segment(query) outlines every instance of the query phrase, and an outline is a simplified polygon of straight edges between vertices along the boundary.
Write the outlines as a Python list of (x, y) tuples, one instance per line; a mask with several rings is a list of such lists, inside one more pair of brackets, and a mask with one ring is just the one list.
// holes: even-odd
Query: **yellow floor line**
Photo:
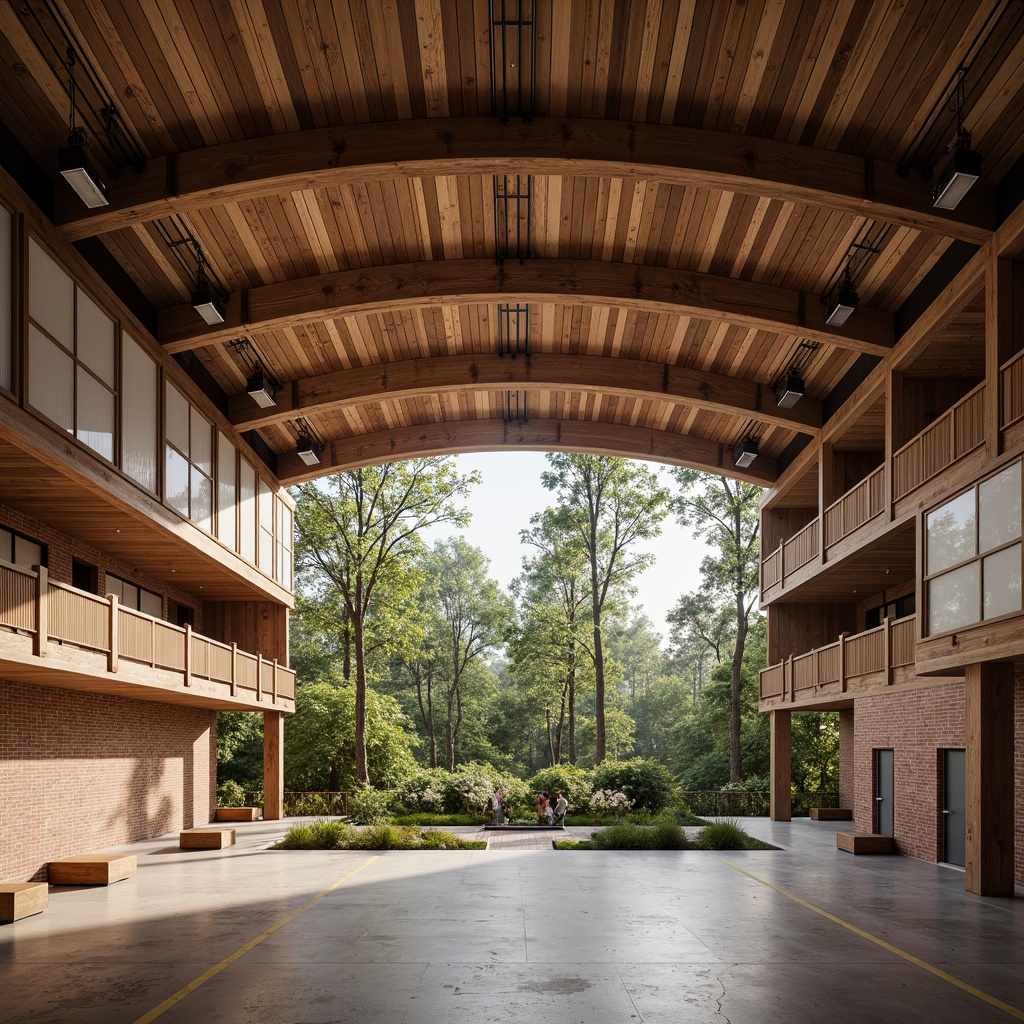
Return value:
[(718, 857), (711, 855), (713, 859), (742, 875), (838, 925), (869, 941), (976, 998), (1002, 1011), (1019, 1020), (1024, 1021), (1024, 1012), (1013, 1006), (996, 998), (944, 971), (872, 934), (789, 892)]
[(190, 982), (133, 1023), (134, 1024), (149, 1024), (263, 941), (296, 918), (310, 907), (335, 890), (345, 882), (363, 870), (381, 856), (377, 855), (369, 859), (334, 883), (325, 890), (309, 900), (292, 913), (281, 919), (214, 966)]

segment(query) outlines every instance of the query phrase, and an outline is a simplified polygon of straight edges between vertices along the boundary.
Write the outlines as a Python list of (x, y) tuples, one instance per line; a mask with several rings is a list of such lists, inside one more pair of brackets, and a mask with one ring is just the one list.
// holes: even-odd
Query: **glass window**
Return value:
[(82, 291), (78, 289), (77, 296), (78, 319), (76, 335), (77, 339), (77, 353), (80, 360), (87, 367), (102, 381), (111, 388), (116, 387), (115, 366), (116, 346), (115, 323)]
[(10, 212), (0, 204), (0, 387), (12, 391), (12, 226), (12, 218)]
[(258, 567), (268, 575), (273, 575), (273, 494), (268, 484), (261, 478), (257, 478), (258, 514), (259, 532)]
[(72, 357), (33, 326), (29, 327), (29, 363), (30, 367), (28, 397), (30, 404), (55, 424), (69, 432), (74, 429), (73, 417), (74, 403), (74, 361)]
[(162, 618), (162, 597), (156, 594), (111, 574), (105, 574), (105, 594), (116, 596), (120, 604), (131, 609), (142, 612), (155, 618)]
[(74, 343), (75, 286), (72, 280), (43, 250), (33, 239), (29, 242), (29, 313), (32, 319), (53, 338), (71, 352)]
[(187, 517), (189, 513), (189, 466), (187, 460), (169, 445), (166, 450), (165, 481), (165, 495), (168, 503), (183, 515)]
[(1021, 467), (1019, 462), (983, 482), (979, 486), (978, 512), (979, 518), (979, 551), (983, 553), (1007, 543), (1021, 536)]
[(212, 469), (213, 427), (169, 381), (164, 389), (167, 397), (165, 412), (166, 422), (166, 466), (165, 495), (167, 503), (208, 532), (213, 530), (213, 492)]
[(217, 472), (217, 536), (226, 546), (234, 550), (236, 546), (237, 455), (233, 444), (225, 435), (218, 433)]
[(13, 563), (24, 568), (30, 568), (35, 565), (45, 565), (43, 546), (36, 542), (14, 533), (13, 538)]
[(77, 372), (78, 385), (76, 400), (78, 409), (76, 435), (80, 440), (109, 461), (114, 461), (115, 395), (91, 375), (80, 365)]
[(189, 451), (189, 405), (187, 399), (171, 384), (167, 383), (165, 390), (166, 396), (165, 415), (167, 440), (172, 444), (183, 454), (187, 455)]
[(1021, 610), (1021, 545), (1017, 544), (987, 556), (983, 560), (984, 601), (983, 608), (983, 617), (987, 619)]
[(977, 553), (975, 545), (975, 493), (973, 489), (947, 503), (927, 515), (927, 564), (926, 573), (930, 575), (970, 558)]
[(978, 622), (980, 618), (980, 567), (978, 562), (973, 562), (934, 578), (928, 584), (929, 634), (935, 634)]
[(158, 485), (157, 472), (159, 420), (158, 393), (158, 371), (155, 363), (128, 334), (122, 336), (122, 414), (121, 439), (122, 467), (127, 475), (151, 492), (156, 493)]
[(254, 468), (242, 458), (239, 463), (239, 553), (251, 564), (256, 565), (256, 474)]

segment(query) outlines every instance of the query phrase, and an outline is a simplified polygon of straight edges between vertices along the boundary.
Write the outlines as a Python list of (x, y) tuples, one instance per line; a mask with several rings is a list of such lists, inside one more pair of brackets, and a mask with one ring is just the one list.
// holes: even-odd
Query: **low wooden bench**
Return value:
[(893, 837), (878, 834), (837, 832), (836, 837), (837, 849), (856, 854), (880, 854), (893, 853), (895, 849)]
[(259, 807), (217, 807), (215, 815), (215, 821), (257, 821), (259, 814)]
[(36, 882), (34, 883), (0, 883), (0, 922), (9, 923), (25, 917), (40, 913), (48, 907), (48, 883)]
[(65, 858), (49, 862), (48, 867), (48, 878), (51, 885), (108, 885), (135, 875), (137, 868), (137, 859), (135, 854), (92, 854)]
[(181, 849), (220, 849), (232, 846), (235, 842), (235, 828), (196, 828), (180, 832), (179, 845)]
[(810, 807), (810, 818), (813, 820), (823, 821), (836, 820), (853, 820), (853, 814), (852, 809), (848, 808), (834, 808)]

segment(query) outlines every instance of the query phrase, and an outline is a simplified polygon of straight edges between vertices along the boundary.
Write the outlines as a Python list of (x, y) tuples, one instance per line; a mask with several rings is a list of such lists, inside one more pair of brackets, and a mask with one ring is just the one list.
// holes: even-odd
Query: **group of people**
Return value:
[[(553, 807), (549, 793), (545, 792), (538, 792), (536, 796), (537, 819), (539, 824), (556, 825), (564, 825), (565, 818), (568, 807), (568, 803), (563, 793), (559, 790)], [(509, 810), (500, 787), (495, 787), (491, 800), (493, 816), (493, 824), (502, 825), (509, 814)]]

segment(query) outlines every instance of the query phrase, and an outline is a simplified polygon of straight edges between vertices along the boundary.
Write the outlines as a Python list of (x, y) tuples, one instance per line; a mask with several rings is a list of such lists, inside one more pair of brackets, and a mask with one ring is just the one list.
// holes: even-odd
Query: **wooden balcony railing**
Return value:
[(980, 384), (893, 455), (893, 500), (900, 499), (984, 442), (984, 415), (985, 385)]
[(257, 655), (238, 650), (237, 645), (227, 645), (193, 632), (189, 626), (180, 627), (119, 604), (117, 597), (102, 598), (49, 579), (45, 567), (33, 572), (0, 560), (0, 628), (32, 637), (32, 653), (40, 657), (48, 656), (51, 643), (61, 645), (62, 652), (77, 649), (106, 655), (107, 671), (130, 676), (130, 668), (121, 663), (133, 663), (179, 675), (182, 687), (192, 687), (197, 679), (226, 687), (225, 696), (276, 703), (278, 698), (295, 699), (295, 675), (292, 670)]
[(787, 576), (817, 557), (819, 553), (818, 519), (816, 518), (783, 544), (783, 577)]
[(796, 703), (842, 696), (848, 691), (850, 681), (876, 675), (879, 686), (883, 688), (892, 682), (892, 669), (913, 665), (915, 661), (916, 616), (912, 615), (898, 620), (886, 619), (881, 626), (853, 635), (842, 635), (836, 642), (807, 653), (791, 657), (786, 661), (762, 670), (760, 674), (760, 699)]
[(767, 590), (780, 582), (782, 578), (782, 564), (783, 546), (781, 545), (767, 556), (762, 563), (761, 582), (761, 588), (762, 594)]
[(1014, 356), (1000, 367), (1002, 401), (1001, 406), (1000, 426), (1005, 429), (1024, 419), (1024, 350)]
[(825, 544), (829, 546), (838, 542), (884, 511), (885, 477), (884, 479), (884, 466), (876, 469), (825, 510)]

